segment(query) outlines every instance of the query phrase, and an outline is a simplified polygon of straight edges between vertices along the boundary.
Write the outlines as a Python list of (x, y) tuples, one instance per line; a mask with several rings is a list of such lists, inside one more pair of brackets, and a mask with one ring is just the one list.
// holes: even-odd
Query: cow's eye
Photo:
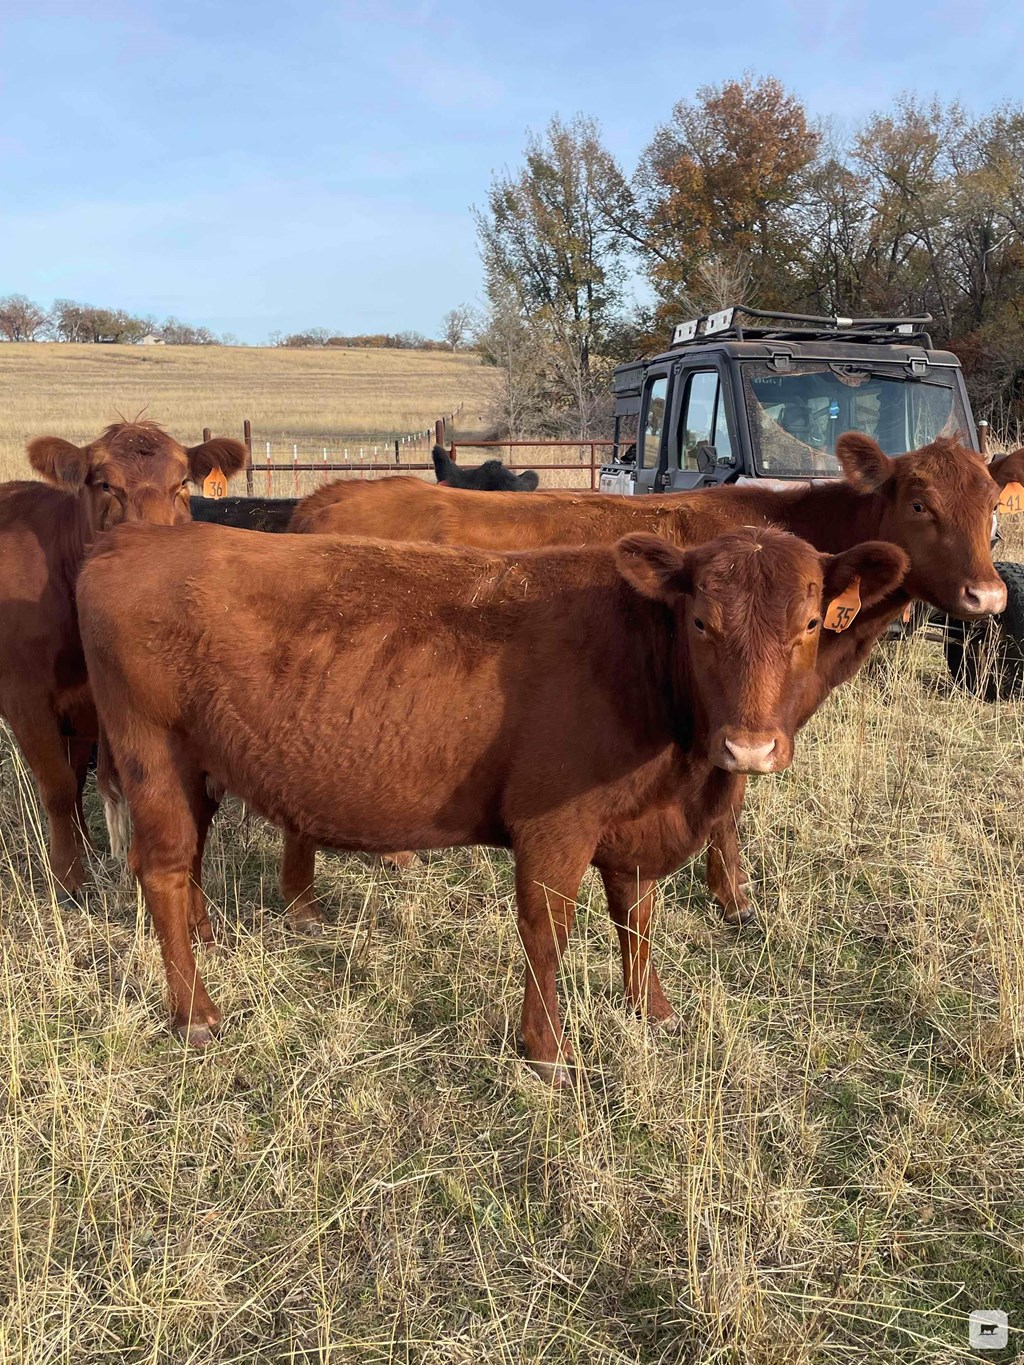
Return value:
[(189, 479), (187, 478), (182, 481), (180, 487), (183, 489), (188, 489), (189, 483)]
[(917, 514), (922, 514), (925, 510), (924, 504), (919, 500), (915, 500), (912, 504), (912, 511)]
[(814, 618), (808, 623), (807, 630), (809, 633), (815, 631), (818, 627), (820, 623), (819, 618)]
[(107, 482), (101, 482), (100, 487), (102, 491), (107, 492), (111, 492), (111, 485)]
[(705, 623), (701, 618), (694, 617), (694, 625), (697, 631), (704, 634), (706, 629)]

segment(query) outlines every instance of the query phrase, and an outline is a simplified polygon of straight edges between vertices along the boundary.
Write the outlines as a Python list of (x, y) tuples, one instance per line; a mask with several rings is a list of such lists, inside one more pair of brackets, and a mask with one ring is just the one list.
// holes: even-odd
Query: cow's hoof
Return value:
[(574, 1066), (563, 1063), (553, 1063), (530, 1060), (529, 1065), (538, 1078), (553, 1090), (575, 1090), (578, 1086), (578, 1074)]
[(659, 1033), (667, 1033), (670, 1037), (674, 1033), (678, 1033), (683, 1026), (683, 1022), (675, 1011), (671, 1009), (665, 1014), (654, 1014), (649, 1010), (644, 1018), (648, 1027)]
[(756, 922), (757, 916), (755, 908), (751, 905), (739, 907), (735, 906), (723, 910), (723, 922), (726, 926), (736, 929), (740, 929)]
[(325, 929), (324, 917), (320, 911), (312, 908), (291, 909), (285, 913), (285, 925), (291, 931), (309, 937), (323, 936)]
[(217, 1026), (213, 1023), (195, 1020), (181, 1024), (176, 1025), (174, 1031), (181, 1041), (190, 1048), (201, 1050), (205, 1048), (214, 1041)]
[(55, 897), (58, 906), (63, 909), (84, 909), (86, 904), (86, 893), (84, 889), (72, 890), (61, 886), (56, 888)]

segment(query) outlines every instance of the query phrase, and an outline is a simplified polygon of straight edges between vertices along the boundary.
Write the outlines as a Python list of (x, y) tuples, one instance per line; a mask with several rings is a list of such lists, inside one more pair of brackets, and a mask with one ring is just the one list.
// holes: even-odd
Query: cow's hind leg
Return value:
[(192, 1045), (201, 1046), (209, 1042), (221, 1016), (207, 993), (194, 958), (190, 930), (196, 915), (193, 886), (199, 842), (197, 823), (197, 794), (202, 788), (204, 775), (190, 763), (170, 732), (134, 726), (131, 731), (130, 750), (114, 752), (132, 813), (134, 830), (129, 863), (139, 879), (163, 954), (174, 1030)]
[(516, 890), (519, 932), (527, 958), (521, 1026), (522, 1037), (530, 1064), (541, 1078), (558, 1087), (572, 1085), (573, 1050), (563, 1034), (556, 990), (557, 972), (574, 919), (576, 896), (593, 850), (538, 843), (516, 846)]
[(323, 925), (323, 913), (313, 889), (317, 844), (304, 836), (286, 831), (284, 837), (280, 879), (281, 892), (286, 904), (286, 922), (292, 927), (306, 932), (315, 931)]
[(656, 899), (656, 882), (642, 879), (636, 874), (625, 874), (602, 868), (601, 873), (607, 896), (609, 912), (615, 927), (621, 950), (625, 999), (628, 1006), (642, 1017), (663, 1026), (671, 1026), (678, 1017), (664, 994), (650, 954), (650, 926)]
[(7, 714), (8, 722), (35, 779), (50, 827), (49, 860), (51, 871), (58, 886), (58, 898), (63, 904), (79, 899), (85, 883), (84, 857), (85, 837), (79, 821), (80, 801), (79, 776), (69, 757), (68, 740), (62, 733), (57, 715), (44, 704), (24, 709), (9, 707)]
[(207, 947), (213, 948), (216, 943), (214, 932), (209, 919), (207, 903), (203, 888), (203, 857), (209, 829), (221, 802), (211, 793), (211, 785), (203, 775), (191, 794), (196, 830), (196, 845), (191, 874), (189, 925), (193, 938)]

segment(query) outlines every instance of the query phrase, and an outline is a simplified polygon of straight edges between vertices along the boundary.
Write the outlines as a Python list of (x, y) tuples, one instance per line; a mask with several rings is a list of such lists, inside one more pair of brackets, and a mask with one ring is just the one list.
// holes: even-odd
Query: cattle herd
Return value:
[(793, 762), (795, 734), (915, 598), (965, 620), (1001, 612), (1006, 590), (991, 561), (992, 517), (1001, 487), (1024, 476), (1024, 450), (991, 464), (951, 438), (891, 459), (867, 436), (848, 432), (836, 446), (844, 478), (786, 490), (746, 484), (642, 498), (542, 490), (490, 461), (476, 481), (436, 451), (437, 486), (410, 477), (332, 483), (279, 516), (265, 513), (259, 530), (191, 522), (189, 485), (243, 468), (245, 447), (223, 438), (186, 449), (152, 422), (115, 424), (84, 448), (51, 436), (31, 441), (28, 458), (43, 479), (0, 486), (0, 708), (34, 775), (50, 823), (49, 868), (62, 901), (84, 893), (87, 840), (81, 802), (93, 753), (115, 853), (132, 818), (130, 855), (163, 952), (174, 1027), (193, 1045), (207, 1044), (221, 1019), (197, 968), (194, 946), (214, 941), (203, 891), (203, 849), (221, 795), (232, 792), (285, 832), (280, 883), (291, 922), (309, 929), (322, 918), (313, 884), (318, 846), (400, 857), (416, 850), (483, 844), (514, 853), (518, 927), (527, 959), (521, 1036), (532, 1067), (554, 1085), (571, 1083), (573, 1058), (560, 1021), (555, 979), (586, 868), (599, 870), (621, 948), (626, 1004), (656, 1025), (675, 1019), (650, 954), (656, 882), (706, 848), (708, 886), (730, 924), (751, 916), (737, 833), (748, 774), (781, 771)]

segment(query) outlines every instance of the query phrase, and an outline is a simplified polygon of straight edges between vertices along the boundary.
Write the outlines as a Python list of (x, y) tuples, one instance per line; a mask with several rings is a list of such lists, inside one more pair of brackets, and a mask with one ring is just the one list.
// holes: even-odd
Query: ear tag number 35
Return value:
[(212, 499), (222, 499), (226, 494), (226, 478), (220, 468), (215, 466), (206, 477), (203, 482), (202, 491), (204, 497)]
[(843, 592), (832, 599), (828, 606), (823, 623), (825, 628), (836, 633), (841, 633), (850, 627), (859, 612), (861, 605), (859, 589), (860, 577), (854, 577), (850, 584)]
[(1017, 482), (1010, 482), (1003, 487), (996, 509), (998, 513), (1009, 514), (1024, 513), (1024, 486)]

